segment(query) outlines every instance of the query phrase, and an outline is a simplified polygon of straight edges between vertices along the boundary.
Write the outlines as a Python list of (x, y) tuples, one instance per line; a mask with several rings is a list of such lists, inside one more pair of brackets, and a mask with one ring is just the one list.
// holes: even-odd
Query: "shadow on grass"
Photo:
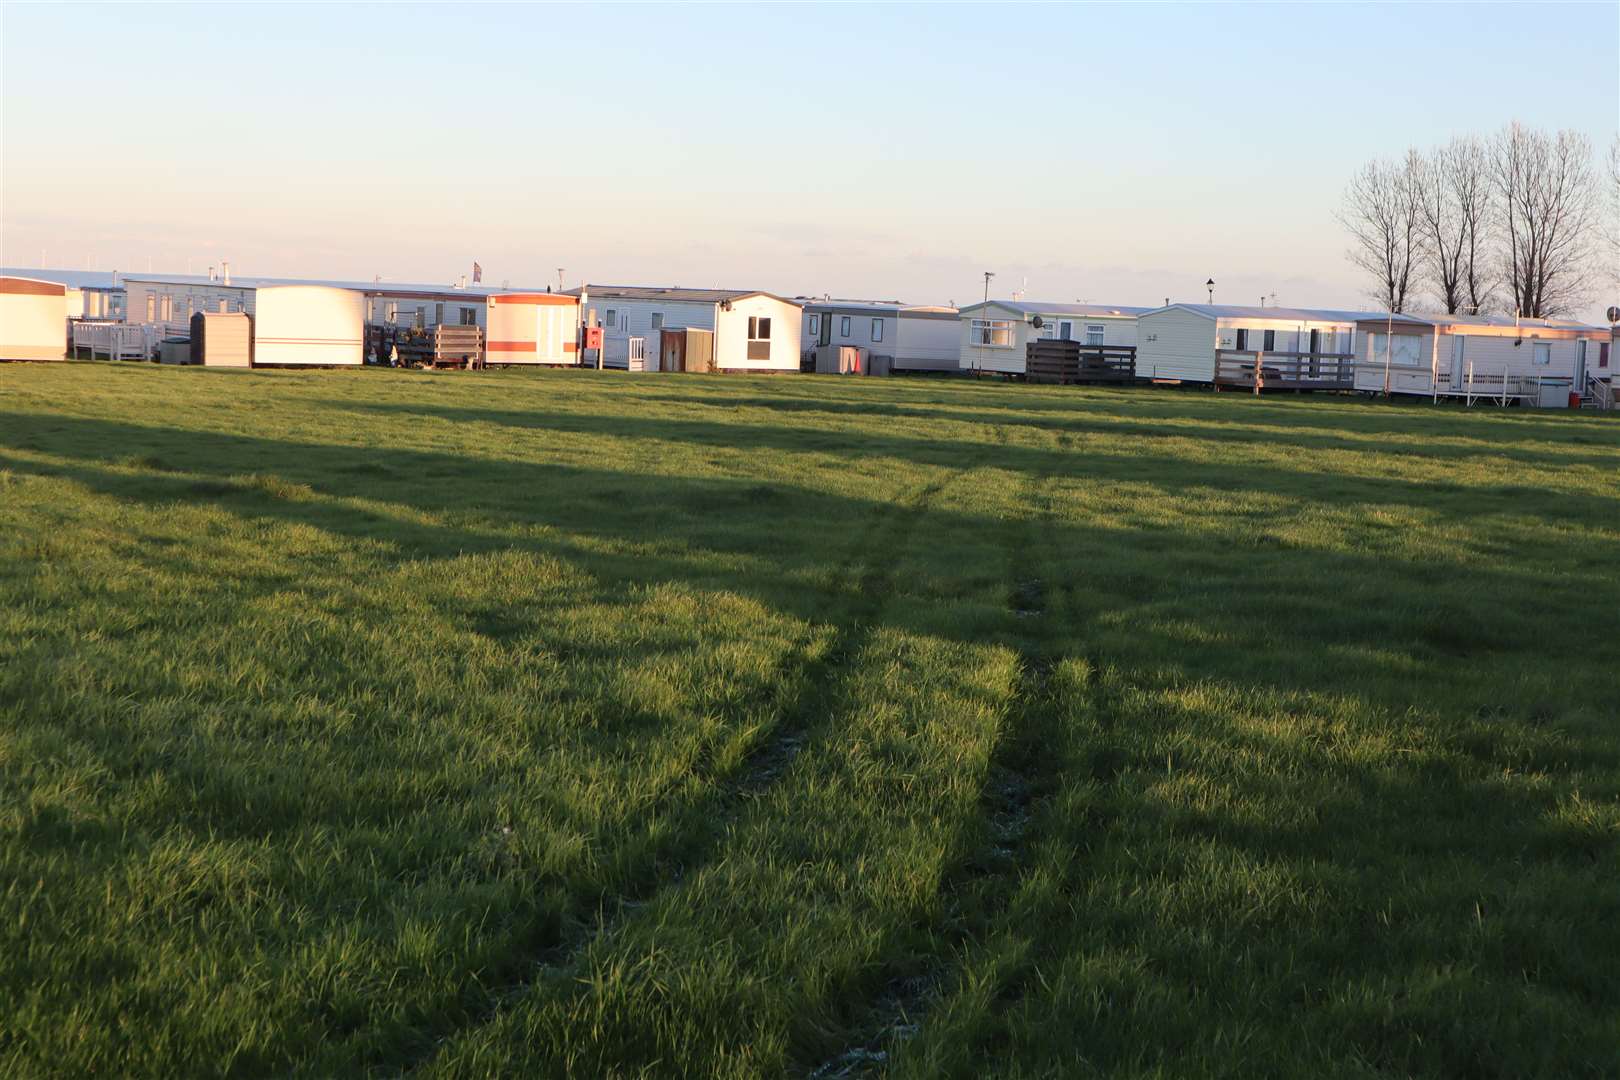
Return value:
[[(965, 641), (1006, 643), (1028, 657), (1095, 649), (1094, 665), (1125, 664), (1155, 688), (1206, 682), (1320, 695), (1323, 663), (1333, 663), (1330, 686), (1372, 709), (1418, 705), (1455, 714), (1460, 686), (1590, 652), (1593, 641), (1619, 641), (1620, 583), (1568, 577), (1591, 554), (1589, 538), (1571, 530), (1548, 533), (1537, 565), (1435, 566), (1415, 558), (1235, 544), (1235, 537), (1050, 520), (1014, 530), (997, 517), (924, 504), (896, 524), (891, 503), (755, 479), (639, 475), (621, 470), (181, 431), (82, 418), (21, 419), (0, 429), (0, 443), (54, 459), (8, 454), (1, 463), (16, 475), (60, 477), (111, 498), (155, 506), (204, 503), (257, 523), (306, 525), (352, 541), (384, 545), (386, 563), (518, 550), (555, 556), (583, 569), (609, 599), (649, 582), (674, 581), (744, 594), (809, 624), (829, 623), (841, 632), (825, 663), (798, 656), (805, 694), (784, 704), (784, 736), (843, 706), (825, 696), (841, 665), (889, 618), (888, 591), (914, 601), (905, 628)], [(1045, 825), (1077, 846), (1180, 833), (1259, 860), (1305, 857), (1323, 863), (1325, 888), (1347, 890), (1350, 919), (1375, 918), (1375, 901), (1398, 866), (1418, 875), (1436, 912), (1464, 902), (1468, 883), (1545, 862), (1580, 865), (1612, 859), (1613, 839), (1549, 822), (1549, 795), (1502, 791), (1502, 769), (1615, 768), (1614, 736), (1594, 725), (1561, 729), (1556, 737), (1512, 739), (1470, 722), (1457, 735), (1463, 761), (1438, 751), (1400, 770), (1321, 759), (1347, 781), (1309, 823), (1263, 824), (1166, 806), (1153, 788), (1123, 783), (1158, 767), (1158, 745), (1096, 745), (1094, 777), (1116, 793), (1087, 837)], [(1274, 465), (1230, 467), (1134, 449), (1129, 456), (1085, 457), (1059, 449), (910, 437), (875, 431), (795, 434), (770, 427), (678, 417), (588, 417), (551, 411), (343, 404), (344, 408), (534, 429), (793, 453), (833, 447), (956, 471), (971, 459), (1038, 478), (1075, 476), (1150, 484), (1169, 495), (1194, 489), (1267, 492), (1308, 501), (1335, 498), (1415, 507), (1458, 522), (1501, 511), (1608, 521), (1614, 500), (1515, 484), (1494, 488), (1360, 476), (1324, 478)], [(1009, 631), (1006, 609), (964, 620), (956, 596), (931, 594), (927, 580), (873, 584), (892, 546), (917, 537), (969, 565), (993, 552), (991, 575), (1015, 586), (1025, 564), (1009, 542), (1066, 553), (1044, 563), (1070, 623), (1062, 634)], [(668, 812), (684, 825), (616, 871), (627, 903), (664, 887), (672, 863), (703, 864), (744, 783), (734, 777)], [(1615, 983), (1577, 956), (1549, 976), (1560, 992), (1612, 997)], [(1192, 948), (1160, 958), (1176, 979), (1216, 979), (1222, 950)], [(1394, 580), (1408, 593), (1399, 604), (1344, 612), (1349, 585)], [(1127, 944), (1151, 943), (1155, 927), (1138, 912), (1097, 912), (1097, 925)], [(574, 943), (564, 923), (537, 918), (522, 948), (566, 949)], [(1009, 736), (1024, 744), (1052, 736), (1056, 719), (1042, 713)], [(1400, 972), (1409, 961), (1387, 947), (1361, 962), (1367, 971)], [(500, 612), (466, 610), (468, 624), (501, 634)], [(469, 1005), (448, 1023), (413, 1017), (418, 1027), (441, 1030), (476, 1021)], [(515, 985), (529, 957), (515, 957), (491, 979)], [(1254, 756), (1298, 757), (1299, 748), (1258, 741)], [(152, 549), (149, 559), (189, 566), (183, 547)], [(1411, 1064), (1411, 1046), (1395, 1035), (1383, 1058)], [(770, 783), (770, 747), (743, 768)], [(251, 821), (262, 810), (224, 794), (218, 800)], [(1061, 430), (1115, 434), (1120, 425), (1075, 423)], [(382, 1057), (393, 1065), (422, 1053), (422, 1041)], [(1255, 736), (1228, 730), (1215, 739), (1226, 751)], [(1582, 690), (1577, 703), (1598, 710), (1613, 696)], [(998, 924), (995, 911), (981, 926), (966, 917), (965, 941)], [(1551, 930), (1535, 948), (1577, 946)], [(873, 998), (887, 971), (851, 991)], [(1005, 752), (1015, 766), (1033, 760), (1027, 745)], [(384, 805), (367, 810), (383, 820), (408, 808)], [(1317, 930), (1280, 924), (1291, 942)], [(53, 825), (39, 843), (72, 842)], [(948, 885), (966, 887), (973, 874), (958, 868)], [(1293, 797), (1307, 799), (1311, 784), (1295, 778)], [(987, 808), (1008, 802), (987, 788)], [(1512, 980), (1505, 960), (1490, 977)], [(1005, 905), (1008, 888), (983, 891)], [(1219, 716), (1197, 722), (1219, 732)]]

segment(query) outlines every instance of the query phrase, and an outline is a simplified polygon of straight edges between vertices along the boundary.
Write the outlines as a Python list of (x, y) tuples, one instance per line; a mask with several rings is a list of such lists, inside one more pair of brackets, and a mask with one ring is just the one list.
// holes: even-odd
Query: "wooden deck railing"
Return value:
[(1026, 376), (1027, 381), (1064, 384), (1107, 383), (1128, 383), (1135, 380), (1135, 346), (1086, 345), (1072, 340), (1041, 339), (1029, 342), (1026, 348)]
[(1216, 388), (1229, 387), (1252, 389), (1256, 394), (1266, 389), (1314, 390), (1349, 390), (1354, 388), (1355, 358), (1350, 354), (1335, 354), (1218, 349), (1216, 353), (1214, 384)]
[(148, 325), (98, 320), (71, 320), (71, 346), (74, 351), (89, 350), (92, 359), (103, 353), (111, 360), (149, 359), (157, 345), (158, 336), (156, 328)]

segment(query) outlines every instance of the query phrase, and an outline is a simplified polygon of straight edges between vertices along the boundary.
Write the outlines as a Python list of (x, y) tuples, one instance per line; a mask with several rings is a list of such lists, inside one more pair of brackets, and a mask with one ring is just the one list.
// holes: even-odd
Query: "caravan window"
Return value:
[(607, 309), (605, 316), (605, 328), (614, 328), (617, 324), (617, 314), (616, 309)]
[(850, 317), (846, 316), (840, 318), (840, 337), (847, 338), (851, 336), (851, 321)]
[(415, 328), (419, 330), (424, 329), (426, 324), (426, 305), (420, 305), (416, 307)]
[(873, 319), (871, 326), (871, 341), (875, 343), (883, 341), (883, 319)]
[(660, 312), (651, 313), (650, 329), (654, 332), (659, 332), (663, 328), (664, 322), (664, 315)]
[(397, 323), (398, 313), (398, 302), (388, 302), (386, 306), (386, 322), (391, 325)]
[(1275, 330), (1268, 329), (1263, 332), (1263, 350), (1268, 351), (1273, 351), (1276, 347), (1276, 334)]
[(812, 314), (808, 318), (808, 335), (815, 336), (819, 335), (820, 319), (819, 315)]
[(443, 302), (436, 302), (434, 306), (434, 324), (442, 324), (444, 321), (444, 306)]
[(1388, 360), (1388, 335), (1374, 333), (1369, 336), (1369, 350), (1372, 362), (1383, 365), (1387, 359), (1391, 366), (1421, 366), (1422, 348), (1422, 338), (1410, 335), (1396, 335), (1394, 339), (1394, 356), (1392, 360)]
[(477, 312), (475, 308), (467, 307), (460, 308), (460, 325), (465, 326), (477, 326)]
[(156, 294), (148, 292), (146, 296), (146, 321), (151, 322), (156, 322)]
[(1533, 365), (1538, 366), (1550, 366), (1550, 343), (1533, 341)]
[(1012, 321), (972, 319), (971, 324), (970, 342), (975, 345), (999, 348), (1013, 348), (1013, 326)]
[(1236, 329), (1235, 348), (1240, 351), (1244, 351), (1248, 349), (1248, 330), (1245, 328)]
[(1089, 346), (1102, 346), (1105, 341), (1105, 326), (1101, 324), (1086, 324), (1085, 343)]
[(749, 317), (749, 341), (762, 341), (770, 339), (771, 321), (770, 317)]

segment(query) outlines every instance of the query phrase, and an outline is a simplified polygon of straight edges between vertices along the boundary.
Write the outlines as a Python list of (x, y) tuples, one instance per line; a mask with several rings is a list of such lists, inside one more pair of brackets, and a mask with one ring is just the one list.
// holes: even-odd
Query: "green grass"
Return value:
[(0, 1075), (564, 1076), (1601, 1076), (1620, 1068), (1620, 430), (1608, 417), (1168, 391), (1098, 391), (898, 380), (599, 376), (592, 374), (223, 373), (106, 365), (0, 366)]

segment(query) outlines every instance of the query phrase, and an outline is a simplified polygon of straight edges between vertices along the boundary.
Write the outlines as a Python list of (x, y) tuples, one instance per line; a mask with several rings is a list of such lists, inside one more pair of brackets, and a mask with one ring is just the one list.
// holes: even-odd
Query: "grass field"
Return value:
[(1608, 417), (1168, 391), (1102, 391), (898, 380), (182, 371), (144, 366), (0, 366), (0, 1074), (562, 1076), (1615, 1076), (1620, 1057), (1620, 426)]

